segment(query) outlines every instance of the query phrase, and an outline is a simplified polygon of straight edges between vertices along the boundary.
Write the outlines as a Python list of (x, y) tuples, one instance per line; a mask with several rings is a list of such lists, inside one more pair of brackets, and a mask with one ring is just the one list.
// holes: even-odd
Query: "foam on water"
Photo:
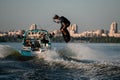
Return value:
[(51, 60), (56, 60), (60, 59), (60, 58), (57, 52), (53, 50), (48, 50), (44, 53), (42, 53), (38, 55), (38, 58), (44, 58), (44, 60), (53, 61)]
[(79, 61), (88, 62), (99, 60), (104, 56), (100, 54), (96, 54), (97, 52), (96, 51), (91, 49), (91, 48), (81, 45), (72, 44), (71, 42), (71, 44), (67, 44), (67, 46), (56, 50), (55, 48), (55, 50), (51, 50), (49, 51), (45, 54), (43, 55), (45, 56), (44, 59), (47, 60), (55, 60), (53, 61), (58, 60), (56, 61), (60, 60), (67, 61), (65, 60), (70, 61), (74, 61), (81, 62)]
[[(111, 49), (110, 47), (106, 48), (108, 52), (108, 53), (106, 52), (107, 53), (103, 52), (106, 50), (104, 48), (100, 50), (95, 48), (100, 46), (94, 45), (94, 47), (91, 47), (87, 45), (87, 46), (83, 44), (79, 44), (79, 45), (75, 43), (70, 43), (68, 44), (65, 46), (61, 46), (61, 48), (50, 50), (46, 51), (48, 52), (44, 54), (42, 54), (42, 59), (44, 56), (44, 59), (50, 61), (48, 60), (57, 61), (55, 60), (59, 61), (57, 60), (72, 61), (81, 62), (81, 61), (85, 62), (89, 62), (93, 61), (98, 62), (98, 61), (103, 63), (104, 62), (108, 62), (108, 63), (112, 62), (117, 63), (120, 61), (119, 56), (120, 58), (120, 55), (113, 56), (113, 55), (109, 56), (111, 55), (107, 54), (112, 51), (108, 50), (109, 48)], [(39, 58), (41, 58), (41, 54), (40, 53)], [(114, 54), (114, 52), (112, 53)]]
[(19, 52), (8, 45), (0, 45), (0, 58), (4, 58), (10, 55), (19, 53)]
[[(55, 64), (56, 62), (57, 64), (66, 65), (64, 66), (69, 68), (73, 67), (77, 69), (82, 68), (80, 67), (81, 65), (85, 67), (84, 65), (89, 64), (93, 64), (95, 63), (100, 64), (111, 65), (116, 66), (120, 66), (120, 57), (119, 50), (116, 49), (116, 46), (116, 45), (112, 45), (115, 47), (111, 48), (113, 47), (108, 45), (110, 44), (102, 45), (103, 46), (102, 48), (101, 45), (97, 45), (96, 43), (96, 45), (92, 44), (92, 46), (87, 45), (83, 44), (70, 43), (68, 44), (64, 45), (66, 46), (61, 46), (59, 45), (60, 48), (55, 48), (57, 49), (49, 50), (46, 54), (42, 55), (44, 56), (44, 60), (46, 60), (53, 65)], [(117, 45), (117, 47), (119, 47), (119, 45)], [(116, 50), (118, 51), (113, 51)], [(105, 46), (105, 48), (103, 47)], [(118, 55), (115, 55), (116, 54)], [(54, 64), (52, 64), (53, 63), (54, 63)]]
[[(112, 44), (101, 45), (97, 44), (96, 45), (90, 44), (84, 45), (86, 44), (80, 44), (70, 43), (72, 44), (67, 44), (66, 50), (65, 48), (60, 50), (63, 51), (64, 55), (69, 56), (70, 54), (72, 58), (73, 56), (75, 59), (82, 60), (86, 60), (101, 61), (99, 62), (105, 61), (109, 61), (109, 60), (113, 62), (116, 61), (120, 60), (120, 52), (119, 54), (120, 48), (119, 47), (120, 45), (109, 46)], [(67, 51), (67, 55), (66, 53)]]
[[(61, 45), (61, 46), (58, 44), (60, 48), (56, 48), (57, 46), (58, 45), (54, 46), (54, 49), (50, 50), (48, 50), (45, 54), (41, 54), (37, 56), (40, 58), (43, 58), (44, 60), (51, 61), (57, 61), (61, 60), (66, 61), (66, 60), (68, 61), (72, 61), (81, 62), (81, 61), (85, 62), (89, 62), (93, 61), (97, 62), (98, 61), (102, 63), (106, 63), (106, 62), (111, 64), (115, 63), (113, 64), (117, 63), (117, 65), (120, 61), (120, 54), (116, 55), (112, 56), (114, 55), (110, 56), (106, 55), (104, 51), (105, 49), (109, 50), (108, 49), (114, 50), (114, 48), (109, 47), (104, 49), (104, 50), (100, 48), (102, 50), (98, 50), (95, 48), (100, 46), (94, 45), (94, 47), (91, 47), (87, 45), (83, 44), (70, 43), (68, 44), (64, 45), (66, 46)], [(3, 58), (9, 55), (19, 53), (18, 51), (13, 48), (11, 48), (15, 46), (9, 47), (11, 46), (5, 45), (0, 45), (0, 57)], [(116, 46), (119, 47), (119, 45)]]

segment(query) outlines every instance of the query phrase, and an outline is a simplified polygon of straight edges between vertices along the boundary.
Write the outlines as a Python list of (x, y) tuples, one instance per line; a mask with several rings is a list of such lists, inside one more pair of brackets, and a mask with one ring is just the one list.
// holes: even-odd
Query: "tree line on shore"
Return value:
[[(71, 42), (75, 42), (86, 43), (86, 42), (91, 43), (120, 43), (120, 38), (118, 37), (76, 37), (78, 38), (71, 37)], [(64, 42), (64, 40), (62, 36), (60, 37), (55, 37), (51, 40), (54, 42)]]
[[(69, 42), (78, 42), (85, 43), (83, 42), (96, 43), (120, 43), (120, 38), (114, 37), (76, 37), (78, 38), (71, 37), (71, 41)], [(0, 42), (22, 42), (23, 37), (18, 35), (19, 36), (4, 36), (0, 37)], [(64, 42), (64, 40), (62, 36), (55, 36), (57, 37), (52, 37), (51, 40), (53, 42)]]
[(18, 35), (19, 36), (1, 36), (0, 38), (0, 42), (21, 42), (22, 40), (22, 36)]

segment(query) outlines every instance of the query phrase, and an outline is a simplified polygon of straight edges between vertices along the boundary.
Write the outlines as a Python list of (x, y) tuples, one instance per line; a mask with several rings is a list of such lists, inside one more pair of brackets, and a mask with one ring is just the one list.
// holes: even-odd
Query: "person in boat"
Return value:
[(31, 46), (30, 40), (28, 39), (26, 39), (25, 44), (25, 46)]
[(41, 46), (39, 42), (40, 41), (35, 40), (33, 41), (31, 41), (31, 48), (33, 51), (38, 50), (39, 50), (39, 49)]
[[(70, 25), (70, 21), (66, 18), (64, 16), (58, 17), (60, 16), (56, 15), (53, 17), (53, 21), (59, 24), (60, 22), (61, 26), (60, 31), (61, 31), (65, 41), (66, 41), (66, 43), (70, 41), (70, 35), (67, 29), (67, 27), (71, 26)], [(66, 36), (67, 36), (67, 37), (66, 38)]]
[(40, 48), (41, 47), (39, 41), (35, 40), (34, 44), (35, 42), (35, 47)]
[(45, 44), (45, 47), (48, 42), (49, 44), (49, 40), (46, 39), (46, 35), (43, 35), (43, 39), (40, 41)]

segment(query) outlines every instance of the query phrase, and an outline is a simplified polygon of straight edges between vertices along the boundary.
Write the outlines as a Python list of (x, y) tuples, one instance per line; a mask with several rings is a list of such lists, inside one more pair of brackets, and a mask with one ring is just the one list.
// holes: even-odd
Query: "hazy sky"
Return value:
[(79, 29), (79, 32), (82, 32), (88, 30), (93, 30), (102, 29), (109, 30), (110, 24), (114, 21), (116, 21), (118, 24), (120, 30), (120, 0), (0, 0), (0, 31), (4, 31), (22, 29), (29, 29), (29, 26), (34, 23), (38, 25), (38, 27), (41, 27), (45, 29), (50, 30), (59, 29), (60, 26), (53, 22), (52, 17), (56, 14), (67, 17), (71, 22), (73, 24), (77, 24)]

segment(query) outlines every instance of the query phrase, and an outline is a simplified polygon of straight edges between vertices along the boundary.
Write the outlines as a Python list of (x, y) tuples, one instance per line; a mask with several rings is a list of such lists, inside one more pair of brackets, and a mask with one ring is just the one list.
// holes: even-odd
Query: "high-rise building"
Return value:
[(67, 28), (70, 34), (70, 36), (74, 36), (74, 35), (78, 34), (78, 26), (76, 24), (72, 24), (74, 25), (71, 25)]
[(118, 32), (117, 27), (118, 26), (116, 22), (112, 22), (112, 24), (110, 26), (110, 34), (113, 34)]
[(33, 30), (37, 29), (37, 25), (36, 24), (32, 24), (30, 27), (30, 30)]

